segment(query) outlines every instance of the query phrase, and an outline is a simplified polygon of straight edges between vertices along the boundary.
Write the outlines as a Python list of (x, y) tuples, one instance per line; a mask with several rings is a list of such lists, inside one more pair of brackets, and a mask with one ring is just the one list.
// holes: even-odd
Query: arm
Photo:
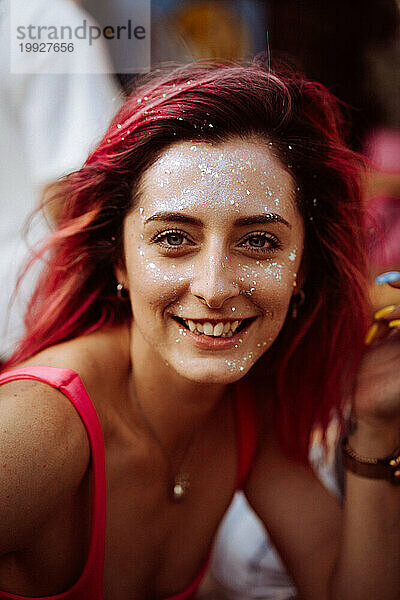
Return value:
[[(278, 447), (273, 431), (267, 431), (246, 491), (249, 501), (263, 521), (288, 568), (304, 600), (369, 600), (374, 597), (383, 600), (399, 600), (400, 593), (400, 487), (383, 480), (366, 478), (352, 473), (346, 473), (346, 496), (343, 511), (318, 482), (310, 469), (297, 466), (285, 458)], [(365, 356), (361, 364), (354, 392), (353, 415), (357, 422), (357, 428), (349, 437), (350, 446), (361, 456), (382, 458), (392, 453), (399, 444), (400, 406), (400, 382), (399, 375), (400, 353), (398, 332), (381, 323), (376, 341)], [(397, 309), (386, 320), (400, 318)]]
[(44, 384), (31, 381), (14, 381), (0, 387), (0, 556), (29, 546), (31, 540), (38, 534), (45, 523), (49, 513), (77, 488), (89, 464), (90, 450), (85, 428), (71, 403), (58, 391)]
[(343, 510), (336, 501), (322, 486), (310, 468), (297, 465), (289, 461), (281, 452), (276, 441), (271, 434), (267, 443), (263, 446), (245, 490), (248, 499), (267, 529), (298, 589), (303, 600), (369, 600), (374, 597), (383, 600), (398, 600), (400, 552), (400, 488), (383, 481), (365, 479), (351, 473), (347, 474), (346, 500)]
[(263, 522), (288, 571), (301, 595), (302, 600), (325, 600), (329, 598), (327, 585), (335, 559), (339, 549), (339, 538), (338, 533), (342, 525), (342, 513), (339, 503), (321, 484), (310, 467), (301, 466), (288, 460), (281, 451), (273, 431), (265, 431), (263, 443), (244, 491), (250, 504)]

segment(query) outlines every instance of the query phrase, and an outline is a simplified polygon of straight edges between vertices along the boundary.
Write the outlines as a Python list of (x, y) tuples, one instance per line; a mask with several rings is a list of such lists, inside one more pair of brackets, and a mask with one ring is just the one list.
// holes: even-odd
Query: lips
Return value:
[(254, 317), (234, 320), (214, 320), (196, 319), (184, 318), (173, 316), (174, 320), (175, 320), (186, 329), (195, 334), (200, 336), (201, 335), (219, 338), (230, 338), (237, 332), (239, 332), (245, 328), (250, 322), (254, 320)]

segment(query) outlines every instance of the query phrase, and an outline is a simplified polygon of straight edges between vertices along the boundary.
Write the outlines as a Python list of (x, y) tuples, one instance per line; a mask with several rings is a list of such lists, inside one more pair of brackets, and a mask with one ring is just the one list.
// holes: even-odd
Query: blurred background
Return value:
[[(148, 0), (151, 11), (151, 65), (154, 69), (161, 62), (181, 63), (201, 59), (215, 59), (221, 61), (250, 60), (255, 54), (268, 50), (272, 57), (281, 57), (296, 65), (310, 78), (325, 84), (344, 104), (348, 124), (346, 136), (349, 146), (365, 155), (368, 167), (364, 182), (371, 297), (373, 310), (399, 300), (389, 286), (376, 286), (376, 274), (389, 270), (400, 270), (400, 0), (163, 0)], [(0, 0), (0, 32), (4, 50), (0, 55), (0, 265), (0, 359), (9, 355), (16, 340), (23, 333), (22, 315), (37, 275), (34, 271), (26, 278), (17, 298), (10, 304), (19, 271), (27, 259), (29, 250), (51, 228), (51, 220), (37, 214), (29, 234), (24, 233), (25, 220), (39, 204), (43, 189), (52, 180), (79, 167), (104, 132), (111, 118), (139, 76), (129, 68), (132, 57), (128, 41), (100, 46), (96, 52), (79, 59), (87, 62), (87, 73), (68, 73), (66, 61), (74, 60), (73, 55), (38, 56), (38, 72), (27, 74), (10, 73), (7, 40), (9, 26), (6, 0)], [(270, 544), (242, 498), (238, 498), (221, 530), (214, 561), (215, 578), (219, 581), (221, 598), (272, 598), (281, 600), (295, 597), (295, 592)], [(138, 0), (31, 0), (22, 10), (42, 15), (61, 14), (66, 23), (80, 24), (83, 18), (102, 26), (129, 20)], [(326, 467), (316, 453), (315, 463), (326, 485), (340, 496), (340, 485), (334, 463)], [(40, 61), (57, 61), (57, 74), (40, 73)], [(204, 597), (218, 598), (215, 586), (204, 590)], [(92, 73), (93, 62), (102, 67), (103, 73)]]

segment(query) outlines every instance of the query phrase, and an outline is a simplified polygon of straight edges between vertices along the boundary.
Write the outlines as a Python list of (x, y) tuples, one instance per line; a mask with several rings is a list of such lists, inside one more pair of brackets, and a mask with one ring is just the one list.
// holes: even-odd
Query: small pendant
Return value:
[(180, 474), (175, 477), (173, 492), (173, 496), (174, 500), (178, 501), (182, 500), (190, 486), (189, 478), (187, 474)]

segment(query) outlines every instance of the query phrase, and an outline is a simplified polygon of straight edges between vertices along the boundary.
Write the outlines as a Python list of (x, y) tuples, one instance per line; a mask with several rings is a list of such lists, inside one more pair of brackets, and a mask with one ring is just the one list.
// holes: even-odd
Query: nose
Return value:
[(219, 257), (214, 254), (210, 254), (205, 260), (201, 261), (196, 265), (191, 284), (191, 293), (210, 308), (217, 309), (221, 308), (226, 300), (236, 297), (240, 294), (239, 286), (234, 279), (234, 273), (226, 257)]

